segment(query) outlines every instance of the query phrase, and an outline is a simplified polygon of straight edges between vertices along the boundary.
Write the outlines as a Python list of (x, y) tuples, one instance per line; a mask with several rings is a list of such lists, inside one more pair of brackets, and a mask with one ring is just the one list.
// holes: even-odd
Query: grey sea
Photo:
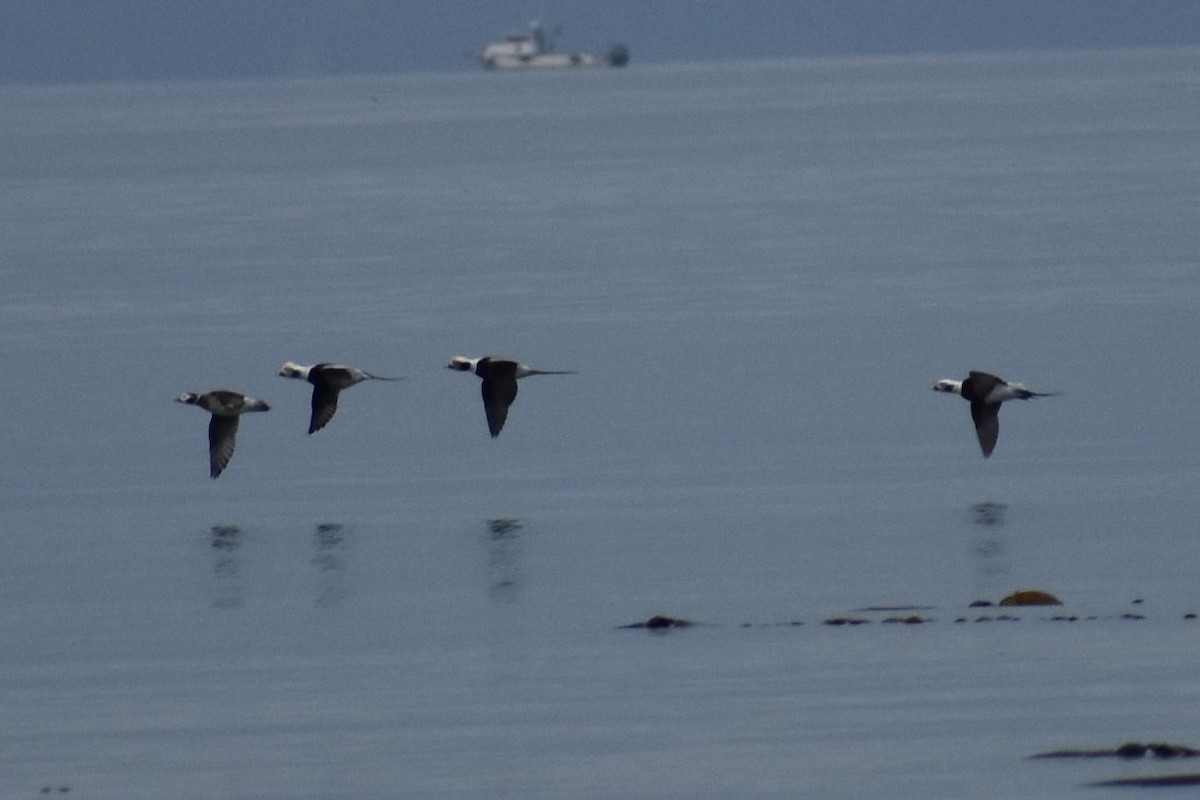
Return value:
[[(1200, 773), (1188, 759), (1031, 759), (1049, 750), (1111, 750), (1126, 742), (1200, 743), (1200, 515), (1200, 430), (1195, 423), (1200, 355), (1200, 49), (1157, 49), (681, 64), (533, 74), (456, 73), (267, 81), (0, 88), (0, 399), (0, 797), (219, 798), (1095, 798), (1131, 796), (1096, 782)], [(1059, 395), (1005, 405), (996, 453), (982, 458), (965, 401), (929, 389), (978, 368)], [(451, 356), (488, 353), (577, 374), (526, 378), (500, 438), (489, 438), (476, 377), (444, 369)], [(208, 479), (206, 413), (172, 402), (181, 392), (233, 388), (270, 401), (272, 411), (243, 418), (235, 457), (218, 481)], [(309, 385), (275, 376), (283, 361), (338, 361), (405, 380), (350, 388), (328, 428), (308, 437)], [(970, 608), (1021, 588), (1052, 592), (1061, 607)], [(697, 624), (663, 631), (621, 628), (661, 613)]]

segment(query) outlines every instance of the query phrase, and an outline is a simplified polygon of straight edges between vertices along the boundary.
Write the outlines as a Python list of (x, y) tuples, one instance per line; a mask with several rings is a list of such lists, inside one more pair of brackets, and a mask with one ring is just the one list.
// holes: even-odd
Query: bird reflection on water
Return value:
[(488, 572), (488, 594), (495, 603), (510, 603), (517, 600), (523, 581), (521, 565), (522, 530), (523, 526), (519, 519), (511, 518), (493, 518), (486, 521), (487, 568)]
[(210, 530), (211, 544), (214, 554), (213, 572), (216, 594), (211, 606), (217, 609), (242, 608), (245, 604), (245, 594), (241, 576), (241, 562), (238, 552), (243, 542), (243, 533), (241, 527), (234, 525), (213, 525)]
[(1009, 573), (1009, 567), (1007, 558), (1008, 544), (1005, 534), (1007, 504), (986, 501), (973, 504), (970, 508), (971, 524), (976, 527), (973, 549), (975, 565), (975, 591), (980, 597), (989, 596), (1003, 589)]
[[(319, 608), (331, 608), (343, 604), (352, 593), (346, 578), (351, 539), (349, 528), (342, 523), (318, 523), (310, 529), (312, 554), (309, 560), (313, 570), (313, 604)], [(214, 597), (210, 606), (218, 610), (241, 609), (247, 605), (245, 546), (249, 539), (249, 530), (237, 525), (221, 524), (212, 526), (208, 533), (208, 541), (213, 554), (212, 569)]]
[(314, 553), (311, 562), (317, 573), (315, 605), (320, 608), (331, 608), (342, 604), (350, 594), (346, 579), (347, 558), (349, 546), (349, 532), (345, 525), (335, 523), (321, 523), (315, 526), (313, 538)]

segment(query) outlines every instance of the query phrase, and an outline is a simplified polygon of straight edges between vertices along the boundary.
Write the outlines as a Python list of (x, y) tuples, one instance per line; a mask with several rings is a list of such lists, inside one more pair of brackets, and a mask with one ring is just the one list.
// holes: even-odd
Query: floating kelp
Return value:
[(1019, 590), (1001, 599), (997, 605), (1004, 606), (1038, 606), (1063, 605), (1059, 599), (1050, 593), (1040, 590)]
[(1187, 746), (1164, 743), (1154, 743), (1144, 744), (1137, 742), (1127, 742), (1114, 749), (1082, 750), (1066, 750), (1050, 751), (1036, 754), (1030, 757), (1036, 759), (1101, 758), (1113, 757), (1125, 759), (1138, 759), (1148, 755), (1162, 759), (1200, 757), (1200, 751)]
[(684, 628), (693, 626), (695, 623), (685, 619), (671, 617), (664, 615), (654, 615), (645, 621), (619, 626), (620, 629), (640, 629), (661, 630), (675, 628)]
[(1091, 783), (1090, 786), (1099, 787), (1119, 786), (1128, 787), (1159, 787), (1182, 786), (1195, 786), (1200, 785), (1200, 774), (1187, 774), (1169, 775), (1113, 779)]
[(852, 610), (859, 612), (910, 612), (934, 610), (937, 607), (926, 605), (874, 605), (855, 609)]
[[(869, 606), (856, 608), (847, 613), (821, 619), (818, 623), (829, 627), (857, 627), (874, 623), (889, 625), (915, 626), (943, 621), (959, 624), (972, 623), (1016, 623), (1026, 619), (1036, 623), (1072, 623), (1079, 624), (1124, 621), (1140, 621), (1150, 618), (1145, 614), (1133, 612), (1082, 615), (1063, 611), (1056, 611), (1049, 615), (1020, 616), (1013, 610), (1015, 606), (1063, 605), (1055, 596), (1039, 590), (1021, 590), (995, 604), (978, 601), (969, 605), (973, 612), (939, 618), (916, 613), (893, 613), (885, 614), (877, 612), (937, 608), (933, 606)], [(658, 630), (704, 624), (665, 615), (655, 615), (646, 620), (615, 627)], [(799, 627), (806, 625), (803, 619), (785, 619), (772, 621), (744, 621), (735, 626), (740, 628)], [(1195, 618), (1194, 612), (1188, 612), (1183, 618)]]

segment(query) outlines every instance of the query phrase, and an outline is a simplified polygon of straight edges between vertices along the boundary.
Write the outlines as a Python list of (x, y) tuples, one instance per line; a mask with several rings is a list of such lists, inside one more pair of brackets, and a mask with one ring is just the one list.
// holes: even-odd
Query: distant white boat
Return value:
[(524, 69), (604, 66), (623, 67), (629, 62), (629, 49), (622, 44), (614, 45), (607, 53), (599, 54), (590, 52), (562, 53), (556, 52), (554, 39), (538, 22), (531, 22), (528, 31), (510, 34), (502, 41), (488, 44), (479, 51), (478, 60), (485, 69)]

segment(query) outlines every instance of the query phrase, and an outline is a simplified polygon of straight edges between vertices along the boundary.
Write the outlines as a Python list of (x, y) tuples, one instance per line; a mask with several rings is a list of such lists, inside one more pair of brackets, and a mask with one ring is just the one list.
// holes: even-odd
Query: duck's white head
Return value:
[(474, 372), (480, 358), (472, 359), (457, 355), (455, 355), (446, 366), (450, 369), (458, 371), (463, 371)]
[(279, 376), (307, 380), (311, 367), (306, 367), (291, 361), (288, 361), (282, 365), (277, 374)]
[(962, 394), (962, 381), (950, 379), (941, 379), (933, 385), (932, 390), (942, 392), (949, 393)]

